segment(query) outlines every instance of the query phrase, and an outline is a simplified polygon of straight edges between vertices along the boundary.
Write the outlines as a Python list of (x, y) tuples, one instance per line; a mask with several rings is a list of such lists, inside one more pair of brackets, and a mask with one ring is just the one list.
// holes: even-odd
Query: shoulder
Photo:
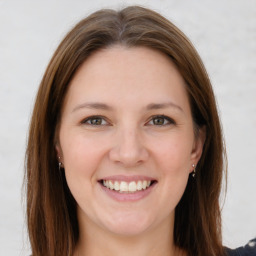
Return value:
[(226, 252), (228, 256), (256, 256), (256, 238), (255, 238), (251, 240), (250, 239), (249, 243), (242, 247), (240, 247), (236, 249), (232, 250), (233, 249), (226, 248)]

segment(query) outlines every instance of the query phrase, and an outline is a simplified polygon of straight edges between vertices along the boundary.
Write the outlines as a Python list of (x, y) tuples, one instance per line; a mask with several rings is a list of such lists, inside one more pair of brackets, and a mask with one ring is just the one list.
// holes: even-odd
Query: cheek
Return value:
[(192, 148), (191, 144), (189, 140), (185, 140), (182, 138), (178, 138), (174, 140), (169, 142), (168, 141), (163, 143), (160, 150), (159, 148), (157, 151), (158, 158), (161, 163), (162, 163), (165, 168), (164, 168), (167, 172), (176, 171), (187, 170), (190, 164), (191, 148)]
[(97, 161), (101, 154), (101, 145), (96, 144), (93, 140), (80, 134), (74, 134), (76, 135), (70, 134), (63, 134), (63, 139), (61, 144), (63, 155), (65, 168), (77, 170), (75, 169), (80, 169), (82, 168), (85, 172), (85, 169), (91, 169), (90, 166), (93, 166)]
[(192, 144), (192, 140), (187, 136), (177, 136), (168, 142), (164, 142), (162, 145), (161, 150), (158, 150), (158, 159), (157, 163), (159, 172), (161, 169), (161, 174), (164, 181), (162, 185), (162, 190), (166, 196), (165, 199), (167, 200), (166, 203), (169, 203), (170, 209), (177, 205), (185, 190), (190, 171), (190, 160)]
[(61, 144), (63, 156), (63, 161), (67, 183), (70, 190), (77, 203), (81, 206), (89, 203), (88, 199), (92, 194), (92, 184), (97, 183), (96, 170), (97, 170), (101, 155), (99, 147), (89, 139), (89, 140), (85, 138), (82, 134), (73, 134), (70, 132), (68, 133), (63, 133)]
[(63, 162), (65, 170), (66, 178), (69, 187), (74, 197), (80, 193), (82, 189), (87, 190), (90, 188), (92, 183), (97, 182), (96, 171), (103, 154), (102, 150), (100, 145), (95, 145), (95, 141), (87, 138), (81, 134), (74, 134), (70, 133), (63, 133), (61, 144), (63, 155)]

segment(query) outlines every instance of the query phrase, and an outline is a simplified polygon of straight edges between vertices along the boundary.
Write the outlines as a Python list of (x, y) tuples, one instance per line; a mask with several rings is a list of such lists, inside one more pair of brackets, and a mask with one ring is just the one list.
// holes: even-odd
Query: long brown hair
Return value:
[(176, 209), (175, 216), (174, 241), (177, 246), (187, 251), (188, 255), (206, 256), (215, 256), (223, 254), (221, 234), (221, 216), (219, 204), (219, 199), (226, 158), (221, 128), (214, 95), (207, 73), (199, 56), (191, 43), (182, 32), (169, 21), (157, 13), (148, 9), (136, 6), (131, 6), (120, 11), (108, 10), (101, 10), (92, 14), (78, 23), (66, 36), (57, 49), (52, 58), (43, 77), (38, 92), (31, 121), (26, 154), (26, 168), (25, 179), (27, 198), (27, 218), (28, 230), (33, 256), (72, 256), (79, 234), (76, 212), (76, 203), (67, 186), (64, 171), (59, 171), (55, 149), (56, 137), (64, 98), (71, 80), (79, 66), (95, 51), (118, 44), (128, 47), (143, 46), (156, 49), (169, 56), (186, 82), (186, 88), (189, 98), (195, 127), (206, 126), (206, 139), (202, 156), (197, 166), (196, 178), (189, 177), (188, 183), (184, 194)]

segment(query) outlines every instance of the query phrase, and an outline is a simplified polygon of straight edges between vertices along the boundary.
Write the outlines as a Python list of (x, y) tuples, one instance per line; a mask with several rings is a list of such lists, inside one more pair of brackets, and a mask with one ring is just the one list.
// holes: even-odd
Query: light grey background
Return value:
[(256, 122), (256, 0), (147, 0), (141, 1), (67, 0), (54, 1), (50, 0), (39, 1), (33, 0), (0, 0), (0, 151), (0, 255), (28, 255), (28, 246), (25, 229), (21, 190), (23, 173), (23, 161), (28, 124), (37, 88), (50, 58), (58, 44), (68, 30), (79, 20), (97, 9), (104, 7), (123, 7), (129, 4), (137, 4), (151, 8), (161, 13), (171, 20), (186, 33), (198, 50), (206, 66), (213, 84), (217, 98), (226, 140), (229, 163), (228, 189), (223, 211), (224, 244), (233, 247), (239, 246), (256, 235)]

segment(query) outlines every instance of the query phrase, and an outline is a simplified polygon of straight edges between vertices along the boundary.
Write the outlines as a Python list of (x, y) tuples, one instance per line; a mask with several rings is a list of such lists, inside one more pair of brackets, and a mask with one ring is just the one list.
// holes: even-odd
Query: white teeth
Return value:
[(142, 188), (145, 189), (146, 189), (147, 185), (147, 181), (143, 181), (142, 184)]
[(116, 180), (114, 183), (114, 188), (117, 192), (118, 191), (120, 190), (120, 186), (118, 182)]
[(146, 181), (146, 180), (135, 182), (136, 181), (127, 182), (123, 181), (119, 182), (120, 181), (103, 180), (103, 185), (108, 188), (112, 190), (118, 191), (122, 193), (125, 192), (134, 192), (144, 190), (150, 186), (151, 185), (151, 181)]
[(109, 187), (112, 191), (114, 189), (114, 185), (111, 180), (110, 182), (109, 180)]
[(122, 181), (120, 184), (120, 186), (119, 190), (122, 192), (127, 192), (128, 190), (128, 186), (129, 186), (127, 182)]
[(140, 181), (138, 181), (137, 186), (137, 190), (142, 190), (142, 182)]
[(132, 181), (134, 182), (130, 182), (129, 185), (129, 192), (135, 192), (137, 188), (136, 183), (137, 182)]

